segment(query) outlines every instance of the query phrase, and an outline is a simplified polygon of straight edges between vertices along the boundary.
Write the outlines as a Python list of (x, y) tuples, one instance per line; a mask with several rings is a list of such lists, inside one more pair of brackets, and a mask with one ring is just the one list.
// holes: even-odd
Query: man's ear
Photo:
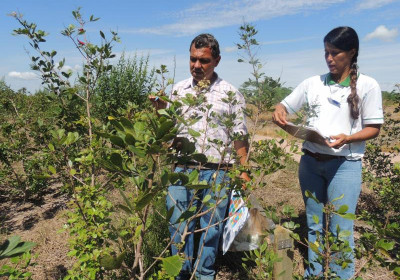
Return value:
[(221, 59), (221, 56), (219, 56), (216, 60), (215, 67), (218, 66), (219, 63)]

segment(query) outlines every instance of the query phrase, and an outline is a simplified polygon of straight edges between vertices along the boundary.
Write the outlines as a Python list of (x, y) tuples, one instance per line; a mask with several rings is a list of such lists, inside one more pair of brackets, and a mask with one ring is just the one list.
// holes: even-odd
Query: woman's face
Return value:
[(335, 76), (343, 76), (343, 74), (345, 74), (346, 78), (350, 71), (351, 63), (352, 59), (355, 54), (356, 50), (355, 49), (349, 50), (351, 51), (346, 51), (339, 49), (328, 43), (324, 43), (325, 49), (325, 59), (328, 67), (331, 74)]

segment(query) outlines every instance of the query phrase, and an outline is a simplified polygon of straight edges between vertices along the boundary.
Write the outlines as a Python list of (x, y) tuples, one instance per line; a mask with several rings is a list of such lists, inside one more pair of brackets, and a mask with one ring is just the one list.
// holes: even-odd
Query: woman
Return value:
[[(299, 169), (299, 179), (306, 210), (309, 242), (316, 242), (318, 233), (323, 233), (324, 221), (323, 208), (325, 204), (332, 203), (336, 209), (342, 205), (348, 205), (348, 213), (354, 213), (361, 188), (361, 161), (365, 148), (365, 141), (378, 136), (383, 119), (381, 92), (380, 88), (375, 80), (358, 72), (357, 61), (359, 49), (359, 40), (356, 32), (351, 27), (337, 27), (328, 33), (324, 38), (325, 58), (330, 73), (305, 79), (292, 93), (276, 106), (273, 116), (274, 122), (283, 128), (287, 123), (286, 117), (290, 113), (295, 113), (305, 104), (314, 111), (307, 119), (308, 125), (317, 129), (328, 139), (325, 146), (305, 140), (302, 147), (304, 154), (301, 158)], [(333, 215), (330, 222), (330, 231), (336, 235), (338, 225), (341, 231), (348, 231), (352, 234), (348, 237), (350, 246), (354, 250), (353, 221)], [(331, 262), (329, 269), (342, 279), (350, 279), (354, 273), (354, 257), (351, 252), (350, 257), (352, 261), (344, 268)], [(316, 260), (317, 254), (309, 248), (308, 253), (309, 266), (306, 271), (305, 276), (322, 275), (323, 267)], [(306, 190), (310, 191), (319, 201), (319, 203), (305, 196)], [(342, 199), (335, 199), (343, 195)], [(317, 215), (318, 219), (312, 217)]]

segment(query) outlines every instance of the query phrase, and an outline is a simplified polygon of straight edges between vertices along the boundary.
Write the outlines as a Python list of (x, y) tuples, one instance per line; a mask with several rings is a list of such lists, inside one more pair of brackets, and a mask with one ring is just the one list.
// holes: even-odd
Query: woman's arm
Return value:
[(329, 144), (330, 147), (335, 148), (339, 148), (344, 145), (347, 144), (354, 142), (358, 142), (368, 140), (376, 137), (379, 135), (381, 124), (368, 124), (360, 131), (356, 133), (351, 135), (341, 134), (333, 136), (330, 136), (330, 138), (335, 140), (334, 142), (330, 143)]

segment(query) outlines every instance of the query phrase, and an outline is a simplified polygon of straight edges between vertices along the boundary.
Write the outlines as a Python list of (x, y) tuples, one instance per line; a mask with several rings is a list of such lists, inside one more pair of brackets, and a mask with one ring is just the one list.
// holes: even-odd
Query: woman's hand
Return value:
[(276, 105), (275, 110), (272, 116), (272, 119), (274, 123), (281, 127), (287, 125), (287, 121), (286, 118), (288, 114), (288, 113), (285, 106), (280, 103)]
[(338, 134), (340, 135), (330, 136), (330, 138), (335, 141), (328, 143), (328, 144), (331, 148), (335, 148), (337, 149), (348, 143), (350, 143), (349, 141), (350, 137), (348, 135), (342, 134)]
[(341, 134), (329, 137), (335, 142), (328, 143), (329, 146), (333, 148), (339, 148), (346, 144), (353, 143), (351, 142), (356, 142), (365, 141), (376, 137), (379, 135), (381, 124), (368, 124), (360, 131), (354, 134), (350, 135)]

